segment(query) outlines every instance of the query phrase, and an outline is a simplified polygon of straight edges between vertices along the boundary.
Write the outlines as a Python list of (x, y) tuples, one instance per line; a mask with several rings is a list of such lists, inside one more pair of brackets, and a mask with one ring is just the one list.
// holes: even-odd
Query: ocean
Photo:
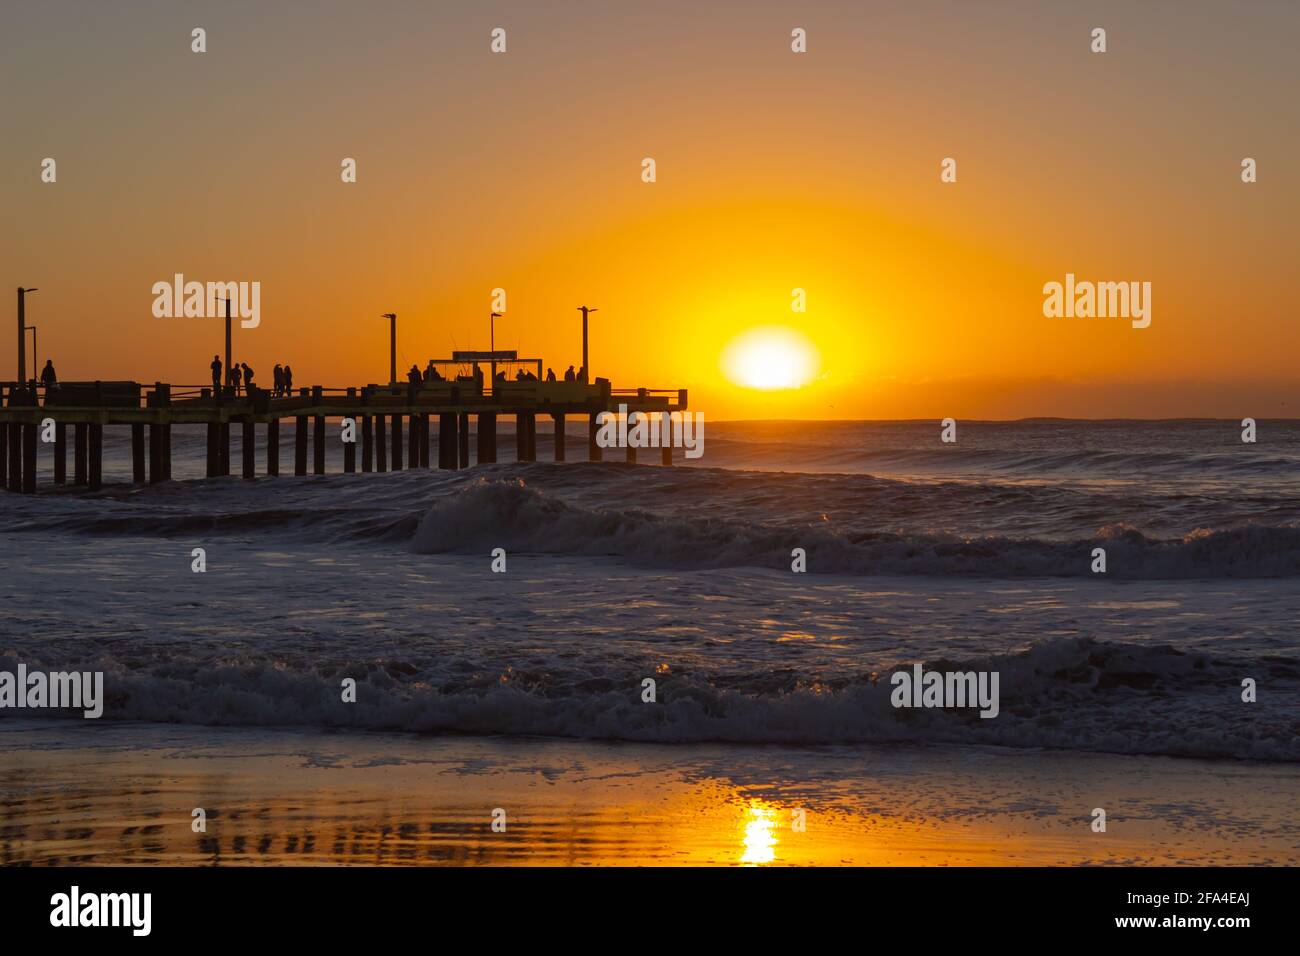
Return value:
[[(956, 443), (940, 443), (938, 422), (708, 423), (703, 458), (677, 464), (507, 462), (460, 471), (410, 470), (382, 474), (202, 479), (203, 432), (179, 427), (173, 439), (174, 482), (131, 487), (127, 435), (107, 431), (104, 490), (5, 495), (0, 668), (103, 670), (109, 699), (104, 719), (188, 724), (560, 737), (664, 743), (946, 743), (1294, 762), (1300, 758), (1300, 479), (1300, 422), (1260, 422), (1258, 443), (1245, 445), (1235, 422), (1233, 421), (959, 423)], [(964, 710), (910, 710), (891, 707), (889, 674), (919, 662), (929, 669), (1000, 672), (1001, 714), (991, 721)], [(357, 703), (341, 702), (342, 679), (358, 681)], [(573, 430), (569, 455), (585, 457), (585, 435)], [(1242, 703), (1243, 679), (1257, 683), (1257, 702)], [(792, 572), (793, 549), (804, 549), (806, 573)], [(1106, 572), (1093, 572), (1095, 547), (1106, 550)], [(204, 549), (207, 571), (192, 571), (194, 548)], [(331, 441), (329, 469), (341, 470), (341, 450)], [(496, 549), (505, 549), (505, 573), (491, 570)], [(642, 702), (645, 679), (655, 681), (655, 703)], [(540, 434), (538, 458), (550, 457), (550, 435)], [(292, 461), (289, 428), (281, 461)]]

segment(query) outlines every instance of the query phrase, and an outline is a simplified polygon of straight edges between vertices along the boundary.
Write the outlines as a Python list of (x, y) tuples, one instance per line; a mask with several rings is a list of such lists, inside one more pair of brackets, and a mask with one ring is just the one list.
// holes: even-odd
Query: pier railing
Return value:
[(68, 381), (48, 388), (37, 383), (0, 382), (0, 408), (39, 408), (66, 411), (81, 409), (114, 411), (131, 409), (194, 408), (222, 408), (233, 414), (271, 415), (290, 412), (302, 407), (369, 405), (431, 407), (495, 405), (506, 413), (562, 407), (572, 411), (594, 409), (614, 411), (620, 403), (635, 411), (686, 410), (688, 392), (684, 389), (613, 389), (604, 378), (592, 383), (535, 380), (500, 382), (488, 388), (470, 379), (426, 383), (370, 384), (363, 386), (313, 386), (277, 391), (255, 385), (247, 387), (155, 383), (151, 385), (130, 381)]

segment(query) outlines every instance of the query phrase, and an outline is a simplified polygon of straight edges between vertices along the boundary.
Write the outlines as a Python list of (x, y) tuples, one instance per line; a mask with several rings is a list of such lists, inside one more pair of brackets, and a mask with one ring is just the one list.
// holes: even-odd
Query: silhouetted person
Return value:
[(503, 383), (506, 382), (507, 378), (505, 370), (499, 370), (494, 377), (494, 381)]
[(420, 370), (417, 365), (413, 364), (408, 373), (408, 383), (419, 386), (423, 380)]
[(291, 367), (286, 363), (284, 367), (284, 389), (286, 395), (292, 395), (293, 381), (292, 383), (293, 373)]
[(222, 374), (222, 363), (219, 357), (214, 354), (214, 358), (210, 366), (212, 375), (213, 389), (215, 394), (220, 394)]
[(483, 390), (485, 379), (482, 369), (478, 364), (475, 364), (473, 368), (473, 377), (476, 389), (481, 392)]
[(576, 382), (576, 377), (574, 368), (571, 364), (565, 372), (564, 380), (567, 382)]
[(282, 395), (284, 383), (283, 368), (278, 362), (273, 369), (273, 396), (278, 397)]
[(586, 383), (587, 381), (587, 371), (584, 365), (578, 371), (577, 375), (577, 379), (579, 382)]
[(40, 378), (41, 385), (48, 391), (57, 387), (57, 376), (51, 360), (48, 359), (42, 371)]
[(246, 393), (251, 395), (254, 388), (254, 381), (253, 383), (254, 371), (245, 363), (241, 363), (241, 367), (243, 375), (243, 381)]
[(523, 369), (519, 369), (516, 371), (515, 380), (518, 381), (524, 381), (526, 377), (526, 373)]
[(230, 370), (231, 383), (236, 397), (240, 394), (241, 378), (241, 370), (239, 364), (233, 364)]

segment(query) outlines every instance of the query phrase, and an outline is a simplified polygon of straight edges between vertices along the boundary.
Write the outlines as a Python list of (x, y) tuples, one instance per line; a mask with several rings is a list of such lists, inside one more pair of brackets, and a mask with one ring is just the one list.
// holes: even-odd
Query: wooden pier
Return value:
[[(239, 474), (254, 479), (258, 425), (264, 428), (266, 475), (280, 475), (280, 423), (288, 418), (294, 429), (294, 475), (302, 475), (311, 474), (325, 474), (326, 418), (354, 419), (357, 440), (343, 443), (343, 472), (352, 473), (431, 467), (430, 452), (435, 426), (438, 469), (468, 468), (471, 419), (477, 430), (477, 463), (497, 462), (497, 422), (502, 415), (514, 417), (517, 460), (536, 461), (536, 416), (549, 415), (555, 423), (555, 461), (566, 461), (565, 423), (570, 416), (588, 419), (588, 460), (601, 461), (603, 449), (596, 442), (600, 413), (617, 413), (621, 406), (652, 418), (687, 410), (687, 390), (613, 390), (606, 379), (592, 383), (565, 381), (496, 381), (491, 389), (472, 379), (343, 388), (308, 387), (279, 398), (260, 388), (237, 396), (232, 389), (129, 382), (68, 382), (46, 390), (32, 383), (0, 383), (0, 487), (31, 494), (37, 487), (37, 446), (43, 433), (53, 429), (53, 483), (65, 485), (69, 425), (73, 436), (73, 483), (95, 489), (102, 486), (104, 426), (129, 424), (133, 483), (158, 483), (172, 478), (171, 433), (173, 425), (207, 426), (206, 475), (212, 477), (232, 474), (232, 438), (237, 436)], [(662, 448), (662, 463), (671, 464), (671, 448)], [(628, 447), (627, 460), (636, 461), (636, 450)]]

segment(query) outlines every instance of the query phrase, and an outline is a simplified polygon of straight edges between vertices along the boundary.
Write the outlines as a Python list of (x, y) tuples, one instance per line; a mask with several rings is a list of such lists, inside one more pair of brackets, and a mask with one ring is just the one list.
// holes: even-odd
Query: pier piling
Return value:
[(55, 427), (54, 460), (54, 482), (59, 485), (66, 484), (66, 465), (67, 431), (66, 423), (58, 422)]
[(368, 415), (361, 416), (362, 454), (361, 469), (364, 474), (373, 471), (373, 426), (372, 417)]
[(469, 415), (463, 413), (458, 416), (457, 431), (458, 464), (460, 468), (469, 468)]
[(148, 428), (148, 482), (152, 484), (159, 483), (164, 480), (163, 453), (164, 453), (163, 426), (151, 423)]
[(438, 440), (439, 452), (439, 469), (456, 469), (458, 465), (458, 444), (457, 433), (458, 417), (453, 413), (444, 413), (439, 415), (439, 436)]
[(307, 472), (307, 416), (295, 416), (295, 457), (294, 470), (295, 476), (305, 476)]
[(388, 471), (387, 462), (387, 443), (385, 415), (376, 415), (374, 424), (375, 432), (375, 450), (376, 464), (375, 471), (380, 472)]
[(230, 425), (229, 420), (223, 420), (218, 427), (218, 447), (219, 475), (230, 476)]
[(88, 456), (88, 423), (74, 423), (74, 485), (86, 485), (88, 480), (87, 460)]
[(477, 417), (477, 424), (478, 432), (476, 445), (477, 455), (477, 463), (482, 464), (493, 463), (497, 462), (497, 415), (493, 413), (479, 413)]
[(403, 469), (402, 443), (403, 416), (395, 413), (392, 417), (392, 432), (391, 436), (392, 448), (392, 471), (399, 471)]
[[(356, 473), (356, 435), (355, 433), (358, 416), (353, 418), (354, 425), (352, 442), (344, 442), (344, 473)], [(357, 397), (357, 390), (353, 388), (348, 388), (346, 393), (350, 404), (355, 402)]]
[[(132, 423), (131, 428), (131, 438), (133, 483), (142, 484), (146, 482), (145, 454), (145, 428), (143, 423)], [(157, 456), (156, 441), (150, 443), (150, 452), (152, 458)], [(157, 426), (151, 426), (152, 432)]]
[(22, 438), (22, 493), (35, 493), (36, 477), (36, 455), (38, 426), (34, 424), (23, 425)]
[(554, 461), (559, 462), (565, 462), (566, 455), (565, 414), (557, 413), (552, 415), (554, 426)]
[(89, 434), (88, 439), (89, 466), (88, 485), (91, 490), (99, 490), (102, 486), (103, 438), (103, 425), (98, 423), (91, 423), (88, 427)]
[(22, 484), (21, 437), (21, 424), (12, 423), (4, 427), (7, 437), (6, 443), (8, 449), (7, 486), (10, 491), (20, 492)]
[(266, 429), (266, 470), (268, 476), (279, 476), (279, 419), (272, 419), (267, 422)]
[(314, 416), (313, 425), (313, 472), (316, 476), (325, 474), (325, 416)]
[(536, 460), (536, 415), (532, 413), (518, 413), (516, 417), (516, 446), (517, 460), (521, 462), (531, 462)]
[(603, 460), (603, 450), (598, 443), (597, 438), (599, 430), (598, 413), (592, 413), (589, 417), (589, 426), (588, 447), (589, 461), (595, 462), (599, 462)]
[(256, 422), (250, 415), (242, 421), (242, 478), (250, 480), (256, 477), (255, 466)]
[[(153, 463), (153, 446), (156, 440), (159, 447), (158, 458), (159, 468), (156, 479), (151, 471), (150, 481), (163, 481), (171, 479), (171, 425), (169, 420), (165, 420), (155, 425), (151, 425), (149, 439), (150, 444), (151, 468)], [(171, 385), (155, 382), (153, 393), (145, 399), (150, 407), (169, 408), (171, 404)]]

